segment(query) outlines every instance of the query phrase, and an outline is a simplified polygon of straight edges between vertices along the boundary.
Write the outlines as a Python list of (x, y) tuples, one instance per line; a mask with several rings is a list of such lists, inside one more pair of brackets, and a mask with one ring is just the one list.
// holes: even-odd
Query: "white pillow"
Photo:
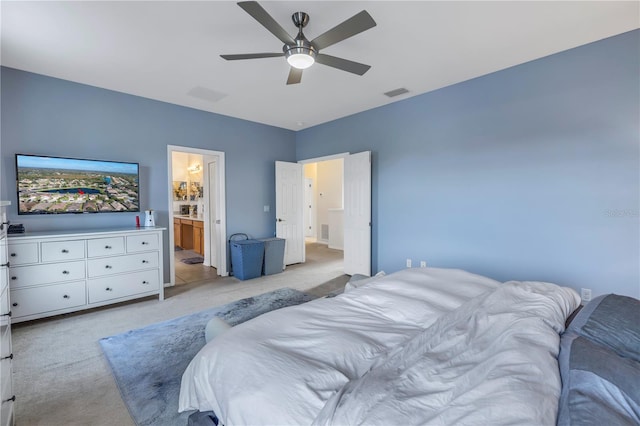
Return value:
[(218, 317), (213, 317), (207, 324), (205, 330), (205, 341), (208, 343), (214, 338), (218, 336), (226, 331), (232, 327), (230, 325)]

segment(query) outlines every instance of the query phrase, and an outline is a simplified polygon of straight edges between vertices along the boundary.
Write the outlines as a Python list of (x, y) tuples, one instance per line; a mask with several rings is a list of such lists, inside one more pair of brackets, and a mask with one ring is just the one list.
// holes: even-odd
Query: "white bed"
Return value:
[(579, 305), (579, 296), (572, 290), (545, 283), (502, 283), (460, 270), (416, 268), (377, 278), (334, 298), (322, 299), (268, 313), (235, 327), (207, 344), (192, 361), (183, 375), (179, 410), (214, 411), (224, 425), (383, 424), (416, 424), (488, 423), (497, 424), (554, 424), (560, 390), (557, 362), (558, 340), (567, 316)]

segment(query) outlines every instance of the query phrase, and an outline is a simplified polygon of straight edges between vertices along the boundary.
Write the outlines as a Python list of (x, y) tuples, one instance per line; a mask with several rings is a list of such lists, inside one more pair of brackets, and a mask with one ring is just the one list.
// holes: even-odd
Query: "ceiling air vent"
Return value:
[(405, 88), (397, 88), (399, 89), (392, 90), (388, 92), (386, 92), (383, 94), (390, 98), (393, 97), (398, 96), (410, 92)]
[(203, 100), (214, 103), (222, 99), (227, 96), (227, 94), (220, 92), (215, 91), (215, 90), (200, 86), (196, 86), (187, 92), (187, 95)]

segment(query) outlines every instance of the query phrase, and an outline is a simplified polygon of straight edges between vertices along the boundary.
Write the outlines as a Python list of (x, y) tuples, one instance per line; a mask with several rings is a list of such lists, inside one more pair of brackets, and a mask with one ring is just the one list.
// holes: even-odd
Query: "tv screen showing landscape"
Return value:
[(17, 154), (16, 161), (19, 214), (59, 214), (82, 213), (124, 212), (139, 212), (139, 167), (137, 163), (131, 163)]

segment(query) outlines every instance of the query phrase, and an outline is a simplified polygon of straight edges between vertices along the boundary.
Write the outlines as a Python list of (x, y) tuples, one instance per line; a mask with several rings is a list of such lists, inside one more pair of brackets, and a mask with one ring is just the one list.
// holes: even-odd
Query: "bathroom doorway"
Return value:
[(224, 163), (224, 153), (220, 152), (179, 146), (168, 146), (169, 216), (170, 223), (169, 232), (170, 247), (172, 251), (170, 262), (171, 285), (202, 281), (228, 275), (225, 245), (226, 237)]

